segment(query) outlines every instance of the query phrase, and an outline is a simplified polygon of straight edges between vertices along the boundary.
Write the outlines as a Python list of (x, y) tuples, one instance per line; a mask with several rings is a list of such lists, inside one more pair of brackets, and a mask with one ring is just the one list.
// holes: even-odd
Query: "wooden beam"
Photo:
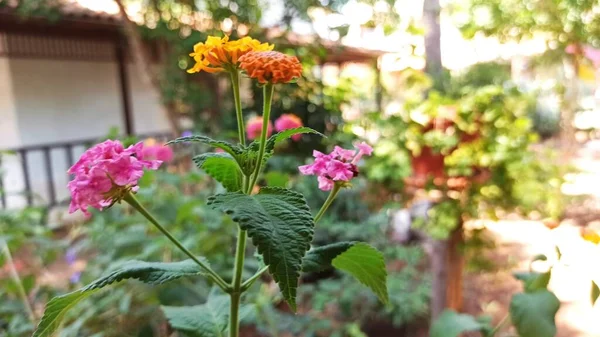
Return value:
[(135, 134), (134, 119), (132, 108), (128, 74), (126, 65), (125, 48), (126, 48), (124, 39), (118, 39), (115, 43), (118, 72), (120, 91), (122, 106), (122, 111), (125, 133), (127, 135), (131, 135)]

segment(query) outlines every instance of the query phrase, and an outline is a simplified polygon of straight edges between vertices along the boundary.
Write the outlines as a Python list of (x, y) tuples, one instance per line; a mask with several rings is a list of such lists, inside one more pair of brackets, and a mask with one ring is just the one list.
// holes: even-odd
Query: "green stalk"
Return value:
[(318, 222), (335, 199), (341, 188), (341, 187), (342, 186), (337, 183), (335, 183), (333, 188), (330, 193), (328, 197), (315, 217), (314, 220), (315, 223)]
[(229, 337), (238, 337), (239, 333), (239, 309), (241, 296), (243, 292), (241, 284), (242, 284), (242, 278), (244, 263), (246, 242), (247, 236), (246, 232), (240, 228), (238, 228), (238, 232), (236, 254), (234, 269), (234, 275), (231, 286), (232, 290), (230, 294), (231, 299), (230, 312)]
[(274, 85), (270, 83), (263, 86), (263, 100), (264, 98), (263, 107), (263, 122), (260, 141), (260, 146), (255, 169), (251, 177), (250, 183), (246, 193), (249, 195), (257, 181), (261, 171), (265, 152), (267, 136), (269, 121), (270, 120), (271, 106), (274, 89)]
[(24, 287), (21, 279), (15, 267), (14, 261), (11, 253), (6, 242), (2, 238), (2, 251), (5, 256), (7, 265), (12, 279), (16, 286), (19, 297), (20, 297), (24, 307), (32, 324), (36, 324), (37, 319)]
[(220, 288), (226, 292), (230, 292), (229, 285), (207, 265), (201, 261), (192, 253), (186, 248), (166, 229), (143, 207), (131, 192), (129, 192), (122, 199), (134, 208), (148, 220), (178, 248), (204, 270), (207, 274)]
[(231, 71), (230, 72), (232, 84), (232, 89), (234, 98), (237, 121), (239, 141), (242, 146), (246, 146), (245, 137), (245, 128), (242, 109), (241, 103), (240, 92), (240, 77), (239, 70), (236, 69)]
[(490, 334), (492, 337), (496, 335), (506, 324), (510, 323), (510, 317), (508, 313), (498, 324), (492, 331)]
[(258, 271), (251, 277), (242, 284), (242, 291), (244, 291), (250, 288), (254, 283), (264, 272), (268, 270), (268, 266), (265, 266)]

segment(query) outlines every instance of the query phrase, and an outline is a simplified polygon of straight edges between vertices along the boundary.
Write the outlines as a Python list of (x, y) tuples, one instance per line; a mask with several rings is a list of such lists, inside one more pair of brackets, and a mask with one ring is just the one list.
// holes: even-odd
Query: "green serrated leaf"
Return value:
[(198, 142), (206, 144), (216, 148), (220, 148), (235, 158), (244, 151), (237, 145), (222, 141), (215, 140), (211, 138), (204, 136), (196, 135), (198, 136), (181, 137), (174, 140), (169, 141), (166, 145), (171, 145), (180, 143), (193, 142)]
[(485, 323), (468, 314), (460, 314), (451, 310), (445, 310), (432, 325), (430, 331), (430, 337), (457, 337), (463, 333), (468, 332), (483, 331), (486, 327)]
[(186, 276), (202, 274), (202, 272), (198, 265), (191, 260), (171, 263), (155, 263), (140, 261), (129, 261), (107, 275), (76, 291), (52, 299), (48, 302), (43, 316), (37, 328), (32, 337), (49, 337), (53, 335), (59, 327), (64, 316), (70, 308), (74, 306), (80, 301), (104, 287), (117, 282), (127, 279), (137, 279), (145, 283), (156, 285), (171, 281)]
[(226, 213), (245, 230), (252, 239), (274, 279), (278, 284), (284, 298), (293, 310), (296, 310), (295, 298), (304, 255), (309, 248), (314, 232), (314, 224), (312, 215), (304, 197), (300, 193), (281, 188), (265, 187), (257, 195), (246, 195), (238, 192), (215, 195), (209, 198), (208, 204)]
[(303, 260), (302, 266), (303, 268), (303, 272), (320, 272), (332, 268), (332, 261), (339, 255), (343, 253), (353, 246), (357, 242), (340, 242), (312, 249), (308, 251)]
[(557, 331), (555, 323), (555, 316), (560, 306), (560, 302), (556, 296), (551, 292), (547, 290), (540, 290), (532, 293), (522, 293), (514, 295), (511, 301), (510, 308), (510, 313), (511, 319), (520, 337), (554, 337)]
[(597, 300), (600, 295), (600, 288), (595, 281), (592, 280), (591, 297), (591, 305), (594, 306)]
[(333, 259), (332, 264), (335, 268), (348, 272), (360, 282), (371, 289), (383, 303), (387, 304), (389, 300), (387, 288), (387, 272), (383, 254), (373, 247), (365, 243), (358, 242), (344, 252)]
[(266, 153), (272, 152), (277, 144), (295, 135), (300, 134), (305, 134), (310, 133), (320, 135), (321, 137), (325, 137), (325, 135), (311, 128), (307, 127), (300, 127), (296, 128), (284, 130), (273, 135), (267, 140), (266, 149)]
[(201, 305), (180, 307), (162, 306), (161, 308), (170, 325), (175, 329), (184, 332), (188, 335), (194, 337), (225, 337), (229, 318), (229, 297), (226, 295), (217, 295), (212, 292), (208, 298), (207, 302)]
[(237, 163), (231, 155), (227, 153), (206, 153), (194, 157), (193, 160), (196, 165), (220, 183), (221, 183), (226, 190), (232, 192), (241, 190), (242, 180), (242, 173)]

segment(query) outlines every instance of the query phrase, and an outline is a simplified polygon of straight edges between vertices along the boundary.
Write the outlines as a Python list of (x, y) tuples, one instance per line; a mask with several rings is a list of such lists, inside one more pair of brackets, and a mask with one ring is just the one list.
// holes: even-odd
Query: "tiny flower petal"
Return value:
[(336, 157), (340, 160), (347, 161), (349, 161), (353, 159), (355, 155), (355, 151), (353, 150), (347, 150), (342, 148), (338, 146), (335, 146), (333, 152), (330, 154), (334, 157)]
[(322, 176), (319, 176), (318, 179), (318, 184), (319, 182), (318, 188), (324, 191), (329, 191), (334, 187), (334, 183), (332, 180)]
[(352, 169), (352, 164), (342, 162), (334, 159), (327, 163), (327, 174), (332, 180), (339, 181), (350, 181), (354, 177), (354, 173)]
[(355, 146), (357, 149), (365, 155), (369, 155), (370, 156), (372, 154), (373, 148), (365, 142), (363, 141)]

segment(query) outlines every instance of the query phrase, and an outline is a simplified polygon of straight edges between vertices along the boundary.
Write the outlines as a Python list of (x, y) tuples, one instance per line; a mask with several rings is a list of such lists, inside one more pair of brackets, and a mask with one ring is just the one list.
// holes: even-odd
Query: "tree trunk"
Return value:
[[(127, 14), (122, 0), (114, 0), (119, 7), (130, 49), (139, 73), (147, 83), (151, 85), (159, 101), (163, 102), (162, 95), (161, 77), (159, 70), (152, 66), (152, 59), (144, 46), (142, 38), (138, 30), (137, 24), (132, 21)], [(168, 122), (171, 132), (176, 136), (181, 135), (181, 129), (179, 123), (178, 113), (174, 104), (163, 104), (162, 107)]]
[(570, 156), (574, 150), (576, 141), (575, 136), (574, 116), (578, 108), (579, 92), (578, 69), (579, 71), (579, 57), (576, 53), (572, 58), (566, 61), (565, 66), (567, 69), (567, 79), (568, 86), (563, 96), (564, 101), (562, 105), (561, 118), (562, 129), (561, 132), (561, 141), (565, 155)]
[(423, 11), (423, 19), (425, 26), (425, 44), (426, 66), (426, 71), (433, 79), (438, 79), (442, 76), (441, 44), (440, 13), (441, 9), (440, 4), (440, 0), (424, 0)]
[(446, 307), (447, 293), (447, 279), (448, 275), (447, 256), (448, 240), (434, 240), (430, 258), (432, 277), (432, 288), (430, 304), (431, 316), (431, 322), (434, 322), (440, 315)]
[(463, 309), (463, 282), (464, 260), (462, 252), (464, 241), (464, 230), (461, 222), (451, 235), (448, 241), (447, 260), (446, 262), (448, 267), (447, 275), (446, 296), (446, 307), (459, 312)]

